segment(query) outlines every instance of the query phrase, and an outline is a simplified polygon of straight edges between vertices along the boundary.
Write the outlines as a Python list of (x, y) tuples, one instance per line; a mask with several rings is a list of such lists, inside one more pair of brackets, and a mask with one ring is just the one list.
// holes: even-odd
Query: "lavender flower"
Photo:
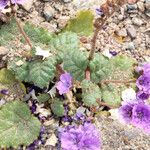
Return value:
[(96, 14), (100, 16), (104, 16), (104, 11), (103, 13), (102, 9), (98, 8), (96, 10)]
[[(10, 0), (0, 0), (0, 9), (3, 9), (8, 5), (9, 1)], [(11, 0), (12, 4), (21, 4), (26, 0)]]
[(144, 64), (144, 65), (137, 68), (137, 72), (141, 73), (139, 72), (141, 72), (145, 74), (148, 73), (150, 73), (150, 63), (148, 63)]
[(72, 86), (72, 78), (70, 74), (69, 73), (65, 73), (60, 76), (60, 81), (56, 84), (56, 88), (58, 89), (60, 95), (64, 94), (68, 92)]
[(8, 0), (0, 0), (0, 9), (3, 9), (7, 6)]
[(132, 120), (132, 112), (134, 104), (128, 103), (127, 103), (123, 105), (119, 108), (119, 118), (121, 122), (126, 124), (130, 124)]
[(115, 51), (109, 51), (112, 56), (116, 56), (117, 54), (117, 52)]
[(149, 75), (150, 71), (150, 63), (148, 63), (143, 66), (143, 70), (144, 74), (147, 74), (148, 73)]
[(148, 94), (150, 94), (150, 73), (146, 74), (144, 74), (140, 76), (137, 80), (136, 84), (139, 89), (140, 90), (141, 90), (147, 93)]
[(143, 100), (147, 100), (149, 98), (149, 94), (146, 93), (142, 91), (138, 91), (136, 94), (136, 97), (138, 101), (143, 102), (145, 101)]
[(9, 91), (6, 89), (2, 89), (4, 90), (0, 90), (0, 94), (7, 95), (9, 94)]
[(148, 105), (142, 104), (139, 104), (135, 105), (133, 109), (133, 113), (132, 124), (136, 126), (137, 127), (141, 128), (147, 132), (149, 132), (150, 134), (150, 106)]
[(60, 136), (61, 146), (63, 150), (100, 150), (101, 144), (100, 137), (98, 132), (96, 128), (93, 124), (87, 123), (83, 124), (85, 125), (80, 125), (79, 127), (75, 126), (69, 126), (65, 128), (60, 132)]
[(27, 147), (27, 150), (35, 150), (39, 143), (39, 140), (35, 140), (34, 142)]

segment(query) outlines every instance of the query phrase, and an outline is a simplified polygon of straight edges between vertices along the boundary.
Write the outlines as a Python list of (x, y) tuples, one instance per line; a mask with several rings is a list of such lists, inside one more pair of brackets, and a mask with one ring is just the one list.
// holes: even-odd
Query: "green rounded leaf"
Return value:
[(8, 90), (10, 95), (12, 94), (13, 95), (17, 95), (14, 97), (18, 96), (16, 97), (19, 98), (23, 97), (26, 92), (26, 90), (23, 84), (15, 78), (15, 76), (12, 71), (5, 68), (4, 68), (0, 70), (0, 90), (6, 89)]
[(77, 14), (77, 16), (69, 21), (67, 27), (63, 30), (71, 31), (76, 33), (80, 35), (81, 36), (88, 36), (92, 34), (94, 30), (93, 24), (94, 16), (92, 12), (93, 11), (87, 10), (81, 10), (83, 11), (79, 11)]
[(100, 54), (95, 54), (94, 59), (90, 62), (89, 67), (91, 71), (91, 80), (96, 83), (98, 83), (102, 80), (106, 79), (111, 73), (111, 64), (110, 64), (108, 59), (102, 55)]
[(121, 56), (117, 56), (111, 59), (110, 58), (110, 63), (112, 67), (112, 74), (110, 75), (108, 79), (123, 80), (128, 80), (133, 78), (134, 76), (134, 66), (136, 63), (135, 59), (122, 55)]
[(13, 73), (9, 70), (5, 68), (4, 68), (0, 70), (0, 83), (5, 84), (10, 84), (14, 82), (15, 81), (15, 77)]
[(52, 112), (57, 116), (59, 117), (64, 116), (65, 112), (65, 110), (62, 102), (58, 100), (55, 100), (51, 105)]
[(101, 99), (101, 92), (99, 87), (95, 84), (90, 81), (86, 80), (83, 80), (81, 84), (82, 88), (82, 101), (83, 101), (85, 105), (90, 106), (90, 107), (94, 105), (98, 105), (97, 104), (96, 100), (99, 99)]
[(51, 40), (51, 48), (57, 53), (59, 61), (63, 61), (62, 60), (64, 56), (64, 53), (69, 50), (70, 51), (71, 51), (78, 48), (79, 47), (79, 43), (80, 43), (79, 39), (76, 33), (68, 32), (64, 32), (66, 33), (62, 33), (57, 36)]
[(39, 103), (43, 103), (46, 102), (51, 98), (49, 94), (47, 93), (43, 93), (45, 94), (39, 94), (39, 96), (37, 96), (37, 99)]
[(53, 79), (55, 75), (55, 69), (56, 71), (55, 64), (55, 60), (52, 58), (48, 58), (47, 60), (41, 61), (35, 61), (30, 64), (29, 69), (29, 81), (31, 81), (36, 85), (42, 88), (47, 86), (52, 79), (53, 81)]
[(102, 93), (102, 100), (109, 105), (115, 106), (119, 106), (121, 103), (121, 94), (122, 90), (126, 89), (126, 86), (121, 84), (122, 85), (118, 85), (117, 87), (117, 85), (113, 83), (109, 83), (111, 84), (102, 85), (102, 91), (101, 89)]
[(85, 77), (85, 71), (87, 67), (88, 63), (87, 57), (87, 53), (85, 52), (80, 51), (79, 49), (76, 49), (72, 51), (67, 51), (69, 52), (65, 54), (63, 62), (64, 69), (68, 72), (71, 73), (71, 74), (74, 78), (75, 80), (82, 81)]
[(1, 108), (0, 111), (0, 147), (17, 147), (20, 145), (28, 145), (34, 141), (38, 136), (40, 131), (40, 126), (41, 124), (37, 118), (31, 115), (31, 113), (27, 105), (24, 103), (20, 101), (14, 101), (9, 103), (8, 103)]
[(117, 90), (111, 91), (105, 90), (107, 91), (103, 91), (102, 93), (102, 97), (103, 101), (110, 105), (117, 106), (119, 106), (121, 103), (121, 99), (120, 92), (119, 94)]
[[(17, 57), (11, 61), (8, 62), (8, 69), (12, 70), (15, 75), (16, 79), (20, 80), (21, 81), (26, 81), (27, 82), (28, 81), (29, 67), (29, 62), (26, 61), (19, 57)], [(17, 64), (18, 62), (22, 64), (18, 65)]]
[(35, 25), (31, 24), (29, 22), (24, 25), (24, 29), (27, 35), (28, 35), (32, 42), (34, 42), (37, 46), (37, 43), (41, 43), (47, 45), (48, 45), (50, 41), (52, 38), (52, 34), (48, 31), (43, 28), (36, 27)]

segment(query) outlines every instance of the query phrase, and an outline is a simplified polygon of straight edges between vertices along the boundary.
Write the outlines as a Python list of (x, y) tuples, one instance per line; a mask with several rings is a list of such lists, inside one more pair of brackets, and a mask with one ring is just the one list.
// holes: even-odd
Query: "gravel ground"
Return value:
[[(113, 15), (107, 22), (107, 25), (99, 34), (97, 42), (97, 52), (102, 51), (115, 51), (119, 53), (125, 53), (130, 56), (136, 58), (139, 62), (144, 61), (150, 61), (150, 0), (139, 0), (139, 2), (135, 4), (131, 5), (125, 5), (120, 9), (116, 12)], [(53, 33), (58, 32), (66, 25), (68, 20), (76, 14), (77, 10), (84, 9), (92, 9), (95, 13), (95, 8), (99, 8), (99, 5), (103, 3), (103, 0), (73, 0), (75, 1), (67, 0), (30, 0), (20, 8), (18, 12), (18, 17), (23, 21), (27, 20), (39, 26), (43, 27), (47, 29)], [(150, 136), (146, 135), (139, 130), (133, 127), (125, 126), (114, 120), (107, 118), (98, 118), (96, 124), (100, 130), (103, 143), (102, 150), (150, 150)], [(57, 128), (58, 122), (52, 122), (51, 119), (44, 121), (45, 131), (43, 135), (43, 140), (47, 141), (53, 133), (56, 128)], [(41, 143), (37, 150), (53, 150), (55, 149)], [(83, 45), (88, 49), (90, 49), (90, 41), (91, 37), (87, 37), (87, 42)], [(54, 125), (52, 128), (52, 124)]]
[[(140, 0), (136, 3), (131, 5), (127, 4), (124, 5), (108, 19), (107, 24), (104, 28), (99, 34), (97, 41), (97, 51), (115, 51), (121, 53), (125, 53), (135, 58), (139, 61), (148, 60), (149, 62), (150, 52), (150, 0)], [(76, 15), (76, 12), (82, 9), (91, 9), (95, 14), (95, 9), (99, 7), (105, 0), (79, 0), (81, 1), (75, 0), (40, 0), (42, 1), (36, 0), (31, 0), (32, 2), (31, 4), (27, 3), (22, 7), (27, 11), (22, 11), (22, 9), (18, 12), (18, 16), (23, 20), (28, 20), (33, 23), (39, 26), (43, 27), (47, 29), (51, 32), (59, 32), (62, 28), (66, 26), (68, 20), (72, 17)], [(88, 49), (90, 49), (90, 41), (91, 37), (87, 37), (87, 42), (83, 45)]]
[(150, 148), (150, 136), (147, 135), (140, 130), (136, 128), (133, 127), (120, 124), (117, 120), (113, 120), (109, 118), (99, 118), (96, 120), (98, 120), (96, 124), (97, 124), (98, 128), (100, 129), (102, 141), (103, 141), (103, 145), (102, 150), (149, 150)]

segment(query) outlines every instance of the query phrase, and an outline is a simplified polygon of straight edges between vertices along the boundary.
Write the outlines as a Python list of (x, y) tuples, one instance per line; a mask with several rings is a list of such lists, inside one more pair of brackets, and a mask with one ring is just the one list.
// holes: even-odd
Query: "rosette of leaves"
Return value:
[(79, 48), (79, 46), (80, 42), (78, 37), (76, 33), (70, 32), (64, 32), (66, 33), (62, 33), (57, 36), (51, 40), (50, 45), (51, 43), (51, 50), (56, 52), (57, 54), (59, 63), (61, 63), (64, 56), (64, 53), (67, 51), (71, 51), (75, 49)]
[(101, 91), (98, 85), (95, 84), (90, 81), (86, 80), (84, 80), (81, 82), (82, 92), (82, 101), (83, 101), (85, 105), (90, 107), (96, 105), (97, 105), (97, 100), (100, 100), (101, 98)]
[(94, 17), (93, 13), (91, 12), (93, 11), (87, 10), (82, 10), (78, 12), (75, 18), (70, 19), (68, 23), (68, 24), (64, 30), (67, 31), (71, 31), (76, 33), (80, 35), (81, 36), (89, 36), (93, 33), (94, 29), (93, 23)]
[(17, 63), (18, 59), (13, 61), (9, 63), (9, 69), (13, 70), (16, 76), (16, 78), (22, 81), (34, 83), (37, 86), (41, 88), (48, 86), (49, 82), (52, 81), (55, 75), (55, 69), (56, 71), (55, 64), (56, 64), (55, 57), (50, 57), (44, 60), (34, 60), (29, 62), (22, 60), (22, 64), (18, 66), (16, 63)]
[(53, 101), (51, 105), (51, 109), (54, 114), (58, 117), (61, 117), (65, 115), (65, 110), (63, 105), (63, 101), (62, 103), (59, 99), (57, 99)]
[(8, 103), (1, 108), (0, 111), (0, 147), (13, 147), (17, 148), (20, 145), (28, 145), (34, 141), (38, 137), (40, 130), (41, 123), (39, 121), (36, 117), (32, 116), (32, 115), (27, 105), (24, 103), (20, 101), (15, 101)]
[(91, 62), (90, 60), (89, 66), (91, 73), (91, 80), (96, 83), (98, 83), (103, 80), (104, 80), (110, 75), (112, 71), (112, 67), (110, 61), (109, 63), (109, 59), (104, 56), (100, 54), (95, 54), (94, 58)]
[(78, 49), (74, 49), (74, 50), (69, 51), (66, 53), (65, 54), (63, 61), (63, 66), (66, 71), (70, 73), (71, 73), (71, 74), (74, 78), (75, 80), (82, 81), (85, 77), (85, 71), (87, 67), (89, 61), (87, 59), (87, 52), (83, 52)]

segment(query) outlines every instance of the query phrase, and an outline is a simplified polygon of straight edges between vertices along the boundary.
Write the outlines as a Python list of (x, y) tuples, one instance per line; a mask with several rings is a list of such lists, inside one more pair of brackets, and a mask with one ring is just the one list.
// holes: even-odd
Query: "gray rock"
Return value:
[(145, 44), (146, 44), (146, 48), (149, 49), (150, 47), (150, 36), (149, 35), (145, 35), (146, 39)]
[(136, 28), (135, 30), (134, 26), (130, 26), (127, 28), (127, 32), (128, 34), (131, 38), (132, 39), (136, 38)]
[(145, 12), (146, 16), (150, 17), (150, 10), (149, 10)]
[(49, 21), (54, 17), (55, 11), (50, 5), (51, 4), (47, 3), (44, 8), (43, 15), (44, 13), (44, 17), (46, 21)]
[(133, 5), (129, 4), (127, 5), (127, 9), (128, 11), (132, 10), (136, 10), (137, 9), (137, 5), (135, 4), (131, 4)]
[(124, 42), (123, 50), (129, 50), (130, 51), (135, 50), (135, 46), (133, 42), (126, 42), (125, 44)]
[(60, 29), (64, 28), (67, 24), (69, 19), (71, 18), (68, 16), (62, 16), (58, 18), (58, 25)]
[(22, 6), (25, 10), (29, 12), (32, 7), (32, 6), (35, 1), (36, 0), (26, 0), (25, 3), (22, 4)]
[(68, 3), (72, 1), (73, 0), (62, 0), (64, 3)]
[(139, 26), (143, 25), (144, 23), (141, 19), (141, 18), (134, 17), (132, 20), (133, 24)]
[(137, 5), (135, 4), (131, 4), (133, 5), (128, 4), (127, 7), (128, 14), (129, 13), (137, 13)]
[(142, 12), (146, 11), (145, 10), (144, 3), (140, 1), (137, 3), (138, 9)]
[(145, 6), (147, 10), (150, 10), (150, 0), (146, 0), (145, 2)]
[(125, 28), (123, 28), (117, 31), (116, 32), (118, 36), (126, 37), (127, 36), (127, 32)]
[(53, 0), (42, 0), (45, 2), (51, 2)]
[(120, 14), (118, 17), (118, 18), (121, 22), (124, 18), (124, 16)]

